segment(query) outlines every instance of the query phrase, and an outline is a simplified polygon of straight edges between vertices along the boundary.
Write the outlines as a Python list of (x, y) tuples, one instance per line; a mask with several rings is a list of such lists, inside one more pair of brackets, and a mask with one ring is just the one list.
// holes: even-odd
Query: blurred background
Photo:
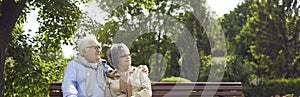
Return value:
[(0, 73), (0, 96), (11, 97), (47, 97), (49, 93), (48, 87), (51, 82), (61, 82), (64, 70), (68, 62), (77, 55), (76, 46), (76, 41), (87, 34), (94, 34), (102, 44), (103, 50), (102, 58), (106, 59), (105, 53), (112, 43), (123, 42), (129, 46), (132, 54), (133, 65), (146, 64), (150, 69), (150, 78), (152, 82), (163, 81), (191, 81), (204, 82), (208, 81), (243, 82), (244, 95), (247, 97), (269, 97), (275, 95), (293, 94), (299, 97), (300, 93), (300, 36), (300, 16), (299, 12), (300, 6), (299, 0), (180, 0), (0, 0), (0, 48), (1, 52)]

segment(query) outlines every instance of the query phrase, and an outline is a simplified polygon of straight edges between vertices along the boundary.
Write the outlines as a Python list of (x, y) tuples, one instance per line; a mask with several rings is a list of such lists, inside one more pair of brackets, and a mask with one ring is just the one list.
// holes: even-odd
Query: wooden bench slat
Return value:
[(186, 95), (193, 96), (241, 96), (242, 94), (242, 92), (188, 92), (176, 91), (173, 91), (169, 92), (155, 92), (151, 95), (153, 95), (153, 97), (158, 96), (188, 96)]
[(63, 95), (61, 87), (62, 83), (57, 83), (59, 82), (55, 83), (51, 83), (49, 88), (50, 92), (49, 96), (50, 94), (50, 97), (62, 97)]
[(50, 86), (50, 90), (60, 90), (61, 88), (61, 86)]
[[(152, 82), (151, 85), (152, 85), (152, 89), (153, 97), (179, 97), (186, 96), (184, 97), (190, 96), (194, 97), (205, 96), (242, 96), (243, 94), (242, 87), (242, 83), (240, 82), (188, 82), (186, 83), (182, 82), (176, 83), (178, 82)], [(62, 83), (51, 83), (49, 88), (50, 92), (50, 97), (62, 97), (63, 95), (61, 88)]]
[(155, 90), (163, 90), (161, 91), (166, 90), (192, 90), (190, 89), (195, 90), (242, 90), (242, 86), (153, 86), (152, 89)]
[(242, 85), (242, 83), (240, 82), (153, 82), (150, 84), (155, 85), (160, 85), (158, 86), (168, 85), (176, 85), (174, 84), (181, 85)]
[(59, 82), (53, 82), (55, 83), (50, 83), (50, 85), (56, 85), (61, 86), (63, 84)]
[(63, 93), (61, 92), (50, 92), (50, 95), (51, 97), (58, 96), (62, 97), (63, 95)]

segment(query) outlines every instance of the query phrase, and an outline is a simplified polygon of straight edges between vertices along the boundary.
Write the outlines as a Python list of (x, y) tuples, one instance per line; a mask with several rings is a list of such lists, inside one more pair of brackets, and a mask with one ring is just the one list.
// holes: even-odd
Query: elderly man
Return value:
[(63, 96), (66, 97), (105, 97), (105, 93), (106, 81), (105, 72), (110, 68), (109, 66), (102, 63), (101, 59), (102, 49), (100, 44), (93, 35), (92, 35), (84, 37), (80, 41), (79, 39), (78, 45), (79, 55), (69, 62), (64, 73), (64, 76), (62, 84)]

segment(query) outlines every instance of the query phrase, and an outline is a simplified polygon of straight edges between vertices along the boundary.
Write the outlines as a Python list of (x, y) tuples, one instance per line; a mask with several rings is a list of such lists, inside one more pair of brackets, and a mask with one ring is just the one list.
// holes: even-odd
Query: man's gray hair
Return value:
[(84, 52), (87, 47), (92, 46), (93, 46), (93, 43), (100, 44), (97, 40), (95, 36), (91, 34), (87, 35), (84, 37), (80, 39), (79, 40), (77, 45), (78, 47), (79, 55), (83, 55)]

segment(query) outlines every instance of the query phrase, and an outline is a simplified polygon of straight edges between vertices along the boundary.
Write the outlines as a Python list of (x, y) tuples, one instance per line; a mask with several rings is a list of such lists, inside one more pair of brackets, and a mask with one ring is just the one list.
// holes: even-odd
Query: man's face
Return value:
[(100, 61), (101, 57), (102, 51), (101, 52), (102, 49), (100, 45), (101, 44), (98, 44), (94, 42), (89, 42), (90, 46), (87, 46), (85, 51), (84, 56), (87, 61), (91, 63), (98, 63)]

